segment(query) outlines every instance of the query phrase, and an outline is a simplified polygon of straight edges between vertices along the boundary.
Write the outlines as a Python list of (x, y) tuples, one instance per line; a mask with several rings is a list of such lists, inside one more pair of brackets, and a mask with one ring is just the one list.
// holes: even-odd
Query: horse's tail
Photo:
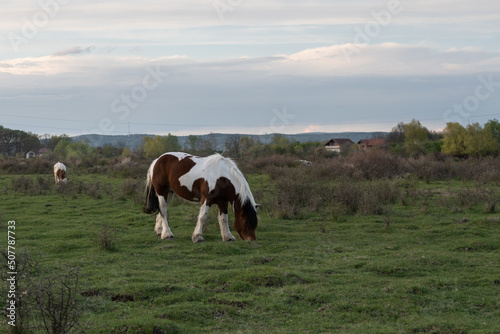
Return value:
[(156, 162), (156, 159), (151, 165), (147, 173), (146, 188), (145, 192), (146, 194), (145, 202), (143, 206), (143, 212), (149, 214), (153, 214), (157, 213), (160, 209), (158, 197), (152, 181), (153, 177), (153, 169)]

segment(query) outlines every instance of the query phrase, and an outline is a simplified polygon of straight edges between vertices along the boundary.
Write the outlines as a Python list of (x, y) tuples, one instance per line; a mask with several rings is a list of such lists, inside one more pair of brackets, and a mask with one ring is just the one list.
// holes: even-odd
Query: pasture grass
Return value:
[[(457, 181), (418, 182), (411, 197), (399, 200), (377, 215), (347, 214), (333, 206), (300, 215), (300, 219), (284, 219), (273, 213), (274, 182), (267, 175), (248, 175), (249, 182), (257, 200), (263, 204), (255, 242), (222, 242), (216, 218), (216, 209), (212, 207), (204, 243), (193, 244), (191, 240), (199, 205), (175, 199), (169, 211), (169, 222), (176, 239), (170, 241), (158, 240), (154, 233), (154, 216), (143, 214), (137, 198), (143, 193), (142, 181), (109, 176), (73, 175), (66, 190), (51, 188), (42, 192), (30, 192), (26, 188), (14, 189), (18, 176), (0, 176), (0, 229), (5, 236), (2, 247), (6, 245), (8, 220), (16, 220), (16, 250), (27, 249), (39, 264), (40, 274), (56, 272), (65, 266), (80, 267), (85, 311), (80, 322), (87, 333), (436, 333), (500, 333), (500, 215), (495, 210), (486, 210), (481, 201), (470, 201), (471, 205), (461, 205), (459, 194), (467, 194), (463, 189), (477, 189), (476, 184)], [(113, 247), (100, 247), (103, 226), (113, 231)], [(494, 201), (498, 202), (498, 186), (489, 185)], [(36, 182), (39, 177), (51, 179), (52, 175), (28, 176)], [(6, 297), (1, 296), (0, 307), (5, 308)], [(2, 315), (2, 327), (7, 328), (6, 317)]]

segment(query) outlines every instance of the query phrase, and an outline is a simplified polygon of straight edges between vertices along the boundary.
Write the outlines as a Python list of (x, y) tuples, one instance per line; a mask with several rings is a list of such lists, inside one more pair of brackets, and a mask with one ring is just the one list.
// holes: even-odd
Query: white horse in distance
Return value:
[(66, 167), (63, 163), (59, 162), (57, 162), (54, 166), (54, 171), (55, 183), (58, 184), (62, 182), (63, 183), (67, 183), (68, 181), (68, 179), (66, 177)]

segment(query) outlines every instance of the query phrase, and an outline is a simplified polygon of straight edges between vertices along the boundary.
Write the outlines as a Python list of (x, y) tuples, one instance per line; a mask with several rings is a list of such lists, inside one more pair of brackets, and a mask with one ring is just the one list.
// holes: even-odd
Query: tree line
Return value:
[[(45, 148), (60, 159), (83, 159), (89, 157), (104, 157), (125, 156), (133, 154), (149, 159), (153, 159), (165, 152), (184, 150), (194, 154), (207, 155), (216, 152), (216, 141), (214, 136), (202, 137), (193, 135), (189, 136), (183, 148), (176, 136), (171, 134), (164, 136), (144, 137), (141, 145), (133, 151), (124, 144), (112, 145), (106, 144), (98, 148), (92, 147), (86, 142), (74, 142), (68, 135), (55, 136), (45, 135), (39, 136), (30, 132), (9, 129), (0, 126), (0, 156), (23, 156), (29, 151), (38, 152), (41, 148)], [(430, 131), (417, 120), (413, 119), (410, 123), (399, 122), (388, 134), (374, 134), (379, 138), (385, 138), (389, 144), (387, 149), (393, 153), (404, 156), (412, 156), (425, 155), (440, 152), (460, 158), (487, 156), (497, 156), (500, 151), (500, 122), (495, 119), (489, 121), (482, 126), (478, 123), (469, 124), (465, 127), (458, 123), (449, 122), (442, 132)], [(261, 143), (257, 138), (250, 135), (228, 135), (225, 144), (225, 155), (235, 158), (285, 154), (306, 157), (330, 154), (324, 150), (324, 143), (316, 142), (299, 142), (276, 133), (269, 144)], [(357, 144), (344, 149), (340, 154), (347, 154), (358, 151)]]

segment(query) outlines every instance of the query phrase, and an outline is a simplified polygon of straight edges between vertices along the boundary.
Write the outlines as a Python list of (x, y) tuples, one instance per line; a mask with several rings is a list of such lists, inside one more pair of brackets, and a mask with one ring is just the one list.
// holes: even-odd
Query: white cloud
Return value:
[[(173, 45), (209, 45), (253, 43), (262, 45), (281, 43), (305, 43), (310, 42), (326, 44), (353, 42), (354, 29), (374, 20), (373, 13), (387, 9), (387, 2), (359, 1), (293, 1), (271, 0), (223, 2), (230, 5), (221, 21), (213, 1), (200, 0), (172, 1), (121, 1), (111, 0), (104, 2), (93, 1), (73, 2), (63, 5), (49, 17), (49, 22), (39, 27), (37, 39), (44, 39), (44, 44), (33, 42), (42, 51), (46, 46), (58, 45), (55, 49), (64, 49), (76, 44), (90, 44), (103, 47), (112, 45), (127, 46), (131, 49), (140, 45), (158, 46)], [(500, 14), (497, 2), (490, 0), (467, 1), (463, 0), (416, 1), (399, 0), (402, 12), (393, 16), (377, 43), (392, 42), (402, 29), (406, 39), (423, 32), (431, 39), (444, 34), (454, 40), (458, 38), (485, 38), (484, 33), (495, 35), (499, 28)], [(26, 20), (33, 23), (33, 15), (44, 11), (40, 4), (32, 1), (11, 1), (3, 5), (0, 31), (21, 35)], [(36, 51), (28, 46), (24, 47), (33, 55)]]
[[(425, 46), (406, 45), (393, 43), (360, 46), (354, 44), (336, 45), (307, 49), (294, 54), (269, 57), (244, 57), (211, 61), (197, 60), (182, 56), (159, 57), (150, 59), (143, 57), (107, 54), (103, 55), (89, 54), (93, 47), (83, 48), (79, 46), (57, 52), (51, 56), (19, 58), (0, 61), (0, 72), (18, 75), (51, 75), (69, 73), (84, 73), (91, 78), (97, 73), (108, 72), (121, 73), (124, 78), (130, 73), (143, 70), (147, 65), (158, 64), (174, 71), (179, 75), (204, 75), (212, 73), (225, 77), (234, 75), (235, 80), (241, 72), (250, 75), (256, 72), (266, 75), (315, 76), (337, 77), (342, 76), (361, 76), (372, 75), (397, 76), (452, 75), (500, 71), (500, 52), (492, 52), (473, 48), (440, 50)], [(352, 50), (358, 48), (359, 53), (352, 53), (348, 60), (345, 55), (346, 50)]]
[(467, 49), (448, 51), (443, 51), (424, 46), (404, 45), (393, 43), (385, 43), (378, 45), (358, 45), (354, 44), (338, 45), (309, 49), (285, 57), (271, 72), (279, 74), (293, 73), (303, 75), (334, 76), (375, 75), (391, 76), (395, 75), (400, 76), (451, 75), (500, 71), (500, 52), (493, 52)]

